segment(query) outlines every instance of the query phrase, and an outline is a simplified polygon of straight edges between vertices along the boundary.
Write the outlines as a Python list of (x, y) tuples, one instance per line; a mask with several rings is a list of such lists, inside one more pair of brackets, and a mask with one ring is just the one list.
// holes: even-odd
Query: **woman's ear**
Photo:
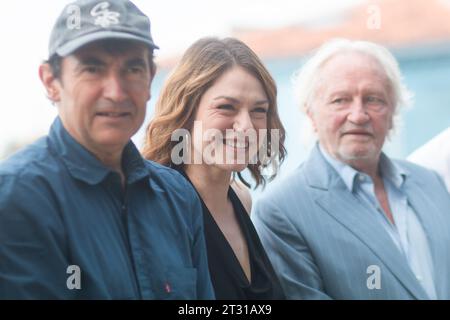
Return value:
[(49, 64), (48, 63), (44, 63), (40, 65), (39, 70), (39, 76), (45, 88), (48, 97), (52, 102), (56, 103), (60, 101), (60, 86), (59, 81), (58, 79), (54, 77), (53, 72)]

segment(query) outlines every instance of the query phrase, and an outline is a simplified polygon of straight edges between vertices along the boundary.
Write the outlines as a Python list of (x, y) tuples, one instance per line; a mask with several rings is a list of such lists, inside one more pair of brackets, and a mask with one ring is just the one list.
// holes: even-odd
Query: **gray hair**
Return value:
[(338, 38), (330, 40), (323, 44), (315, 53), (312, 57), (310, 57), (302, 67), (294, 73), (293, 80), (295, 94), (298, 104), (302, 110), (306, 112), (310, 108), (319, 80), (319, 76), (320, 70), (326, 62), (339, 53), (348, 52), (358, 52), (366, 54), (376, 59), (384, 70), (389, 81), (393, 92), (394, 104), (395, 111), (394, 116), (394, 123), (397, 124), (400, 120), (398, 116), (401, 107), (409, 107), (412, 103), (413, 94), (409, 91), (405, 85), (397, 62), (394, 56), (384, 47), (375, 43), (364, 41), (356, 41)]

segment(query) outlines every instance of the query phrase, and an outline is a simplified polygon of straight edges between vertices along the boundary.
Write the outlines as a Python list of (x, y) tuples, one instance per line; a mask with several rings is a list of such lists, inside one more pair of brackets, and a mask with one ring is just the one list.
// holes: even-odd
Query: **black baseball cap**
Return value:
[(125, 0), (110, 0), (106, 1), (92, 0), (79, 0), (67, 5), (58, 18), (53, 28), (50, 39), (49, 46), (49, 57), (57, 54), (63, 57), (90, 43), (107, 39), (117, 39), (132, 40), (144, 43), (152, 49), (160, 49), (153, 41), (151, 34), (151, 27), (149, 18), (136, 7), (131, 1)]

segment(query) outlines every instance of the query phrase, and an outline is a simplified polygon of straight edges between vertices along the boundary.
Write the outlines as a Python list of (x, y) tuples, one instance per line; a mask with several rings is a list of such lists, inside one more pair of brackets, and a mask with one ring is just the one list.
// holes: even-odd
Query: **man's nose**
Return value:
[(105, 98), (115, 102), (121, 102), (125, 101), (128, 97), (126, 86), (126, 82), (122, 79), (121, 75), (113, 72), (111, 72), (104, 81), (104, 85), (103, 94)]
[(354, 99), (352, 102), (347, 118), (350, 122), (357, 124), (364, 124), (371, 119), (370, 118), (370, 117), (361, 99)]

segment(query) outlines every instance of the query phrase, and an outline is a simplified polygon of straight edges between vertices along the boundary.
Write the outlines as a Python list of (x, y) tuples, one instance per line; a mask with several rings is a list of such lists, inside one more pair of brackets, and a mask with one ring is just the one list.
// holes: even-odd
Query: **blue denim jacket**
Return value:
[(214, 295), (209, 276), (204, 238), (201, 205), (194, 190), (178, 172), (143, 159), (132, 142), (125, 147), (122, 163), (127, 180), (125, 190), (121, 184), (119, 175), (106, 167), (71, 137), (57, 117), (49, 134), (0, 164), (0, 299), (213, 299)]

